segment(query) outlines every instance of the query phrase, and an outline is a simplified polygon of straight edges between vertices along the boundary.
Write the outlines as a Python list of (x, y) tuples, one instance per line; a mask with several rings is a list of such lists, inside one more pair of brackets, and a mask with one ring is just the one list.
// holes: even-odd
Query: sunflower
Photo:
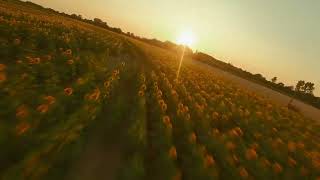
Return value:
[(142, 97), (144, 96), (144, 92), (141, 90), (139, 90), (138, 94), (141, 98)]
[(46, 102), (47, 101), (48, 104), (51, 105), (55, 103), (55, 97), (51, 96), (46, 96), (43, 98)]
[(33, 65), (36, 64), (40, 64), (41, 60), (40, 58), (33, 58), (27, 57), (27, 58), (29, 62), (29, 64)]
[(73, 94), (73, 89), (70, 87), (68, 87), (64, 89), (64, 91), (65, 95), (69, 96)]
[(146, 85), (144, 83), (140, 88), (141, 90), (145, 91), (146, 89)]
[(219, 116), (219, 113), (217, 112), (213, 112), (212, 115), (212, 119), (214, 120), (218, 120)]
[(87, 95), (86, 97), (88, 100), (97, 101), (99, 98), (101, 93), (99, 88), (96, 88), (92, 93)]
[(163, 99), (160, 99), (158, 102), (158, 103), (160, 106), (160, 107), (164, 105), (165, 103)]
[(85, 82), (86, 81), (82, 78), (78, 78), (77, 81), (78, 86), (79, 85), (83, 85)]
[(6, 65), (0, 63), (0, 71), (4, 71), (6, 69)]
[(257, 159), (258, 156), (255, 149), (251, 148), (249, 149), (247, 149), (245, 155), (247, 160), (253, 160)]
[(37, 107), (37, 111), (41, 113), (42, 114), (46, 113), (49, 109), (49, 106), (46, 104), (42, 104)]
[(217, 128), (213, 128), (211, 134), (214, 136), (216, 136), (220, 134), (220, 132)]
[(267, 158), (263, 157), (260, 159), (260, 162), (264, 168), (267, 168), (271, 166), (271, 163)]
[(29, 115), (29, 112), (26, 105), (22, 105), (18, 107), (16, 111), (16, 117), (20, 119), (25, 118)]
[(254, 142), (255, 143), (250, 144), (250, 148), (254, 149), (255, 150), (256, 150), (260, 147), (258, 143)]
[(0, 83), (6, 81), (7, 78), (5, 73), (1, 72), (0, 73)]
[(67, 64), (72, 65), (74, 62), (75, 61), (71, 59), (67, 61)]
[(27, 122), (21, 122), (16, 126), (15, 130), (17, 135), (21, 135), (28, 131), (30, 129), (31, 125)]
[(197, 139), (197, 137), (195, 133), (194, 132), (190, 134), (189, 137), (189, 142), (191, 143), (195, 143)]
[(302, 149), (306, 148), (305, 147), (304, 143), (300, 141), (301, 142), (297, 142), (296, 146), (298, 147), (296, 148)]
[(169, 157), (175, 160), (177, 157), (177, 152), (175, 147), (173, 146), (172, 146), (169, 151)]
[(163, 91), (159, 90), (157, 92), (157, 98), (159, 98), (159, 100), (162, 96), (162, 92)]
[(16, 38), (13, 43), (15, 44), (13, 45), (20, 45), (21, 44), (21, 40), (18, 38)]
[(288, 148), (289, 152), (295, 152), (296, 150), (296, 144), (294, 142), (290, 141), (288, 143)]
[(247, 171), (244, 167), (240, 167), (239, 170), (239, 175), (243, 178), (248, 178), (249, 175)]
[(320, 159), (318, 158), (316, 158), (312, 160), (312, 164), (315, 169), (320, 170)]
[(70, 49), (66, 50), (64, 53), (64, 55), (69, 56), (73, 55), (72, 54), (72, 50)]
[(226, 143), (226, 146), (228, 150), (232, 151), (236, 149), (236, 145), (232, 142), (230, 141)]
[(239, 127), (235, 127), (237, 128), (234, 128), (235, 133), (236, 131), (237, 136), (243, 136), (243, 132), (241, 128)]
[(165, 103), (161, 105), (161, 109), (164, 113), (167, 109), (167, 105)]
[(170, 117), (168, 116), (164, 116), (162, 119), (163, 123), (167, 125), (170, 124), (171, 124)]
[(107, 90), (110, 86), (111, 84), (111, 82), (107, 80), (107, 81), (104, 82), (104, 86)]
[(295, 167), (297, 164), (296, 160), (295, 160), (291, 157), (288, 158), (288, 163), (290, 167)]
[(205, 167), (209, 167), (215, 164), (214, 158), (210, 155), (206, 155), (205, 158)]
[(273, 171), (277, 174), (281, 173), (283, 170), (282, 166), (278, 163), (274, 163), (272, 167)]

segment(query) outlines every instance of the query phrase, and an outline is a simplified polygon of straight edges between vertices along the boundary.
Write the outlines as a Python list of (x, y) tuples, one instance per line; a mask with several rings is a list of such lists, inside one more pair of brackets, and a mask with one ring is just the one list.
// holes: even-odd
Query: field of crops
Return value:
[[(286, 108), (271, 103), (266, 99), (228, 83), (207, 69), (186, 64), (182, 68), (178, 79), (176, 74), (181, 54), (176, 54), (73, 20), (32, 10), (6, 3), (0, 1), (0, 179), (63, 179), (68, 173), (69, 165), (81, 156), (82, 146), (89, 141), (90, 127), (101, 124), (111, 127), (120, 127), (124, 129), (123, 152), (125, 161), (118, 173), (119, 179), (176, 179), (198, 180), (217, 179), (320, 179), (320, 125)], [(114, 137), (120, 136), (115, 132)]]

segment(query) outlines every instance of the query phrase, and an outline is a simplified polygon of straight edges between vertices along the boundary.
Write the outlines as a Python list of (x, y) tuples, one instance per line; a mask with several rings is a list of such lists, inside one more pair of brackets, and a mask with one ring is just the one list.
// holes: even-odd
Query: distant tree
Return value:
[(272, 83), (276, 83), (277, 79), (277, 77), (273, 77), (271, 80)]
[(313, 94), (313, 92), (315, 89), (314, 85), (316, 84), (310, 82), (306, 82), (303, 87), (304, 92), (308, 94)]
[(94, 18), (94, 22), (98, 24), (102, 24), (103, 21), (102, 20), (98, 18)]
[(284, 83), (280, 82), (279, 81), (278, 86), (283, 87), (285, 86)]
[(108, 28), (108, 27), (107, 23), (98, 18), (94, 18), (93, 22), (95, 22), (93, 23), (99, 26), (104, 28)]
[(129, 32), (126, 33), (128, 36), (135, 37), (134, 33)]
[(285, 88), (287, 88), (292, 91), (294, 90), (294, 86), (288, 86)]
[(77, 19), (82, 20), (82, 16), (80, 15), (75, 14), (71, 14), (70, 16), (75, 19)]
[(265, 81), (266, 79), (263, 75), (259, 74), (256, 74), (254, 75), (256, 79), (260, 80)]
[(111, 31), (119, 33), (123, 33), (121, 29), (119, 28), (111, 28)]
[(297, 92), (303, 92), (303, 88), (305, 85), (305, 81), (301, 80), (299, 80), (296, 85), (295, 90)]

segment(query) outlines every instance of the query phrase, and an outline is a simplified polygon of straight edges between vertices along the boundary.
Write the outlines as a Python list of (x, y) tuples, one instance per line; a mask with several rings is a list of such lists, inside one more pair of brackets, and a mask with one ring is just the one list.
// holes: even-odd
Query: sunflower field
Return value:
[[(82, 22), (60, 16), (1, 1), (0, 8), (0, 179), (64, 179), (68, 173), (68, 166), (81, 157), (82, 145), (89, 141), (88, 137), (92, 126), (108, 126), (105, 131), (115, 128), (122, 128), (124, 135), (122, 153), (125, 159), (118, 172), (118, 179), (194, 180), (223, 179), (320, 179), (320, 125), (296, 112), (290, 110), (286, 107), (282, 107), (255, 93), (235, 86), (213, 72), (186, 62), (177, 76), (180, 54), (170, 52)], [(111, 136), (119, 136), (116, 130)]]

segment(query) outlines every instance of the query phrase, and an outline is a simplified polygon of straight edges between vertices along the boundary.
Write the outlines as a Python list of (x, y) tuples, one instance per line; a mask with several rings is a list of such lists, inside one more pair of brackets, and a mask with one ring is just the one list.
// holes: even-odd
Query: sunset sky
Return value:
[(269, 79), (275, 76), (284, 84), (292, 85), (301, 79), (316, 83), (316, 95), (320, 96), (320, 1), (316, 0), (303, 1), (299, 0), (241, 0), (169, 0), (89, 0), (30, 0), (36, 3), (62, 12), (80, 14), (87, 18), (97, 17), (105, 21), (111, 26), (119, 27), (125, 32), (129, 31), (140, 36), (176, 42), (178, 37), (185, 32), (194, 34), (195, 41), (191, 47), (195, 50), (200, 50), (222, 60), (243, 68), (253, 73), (261, 73)]

